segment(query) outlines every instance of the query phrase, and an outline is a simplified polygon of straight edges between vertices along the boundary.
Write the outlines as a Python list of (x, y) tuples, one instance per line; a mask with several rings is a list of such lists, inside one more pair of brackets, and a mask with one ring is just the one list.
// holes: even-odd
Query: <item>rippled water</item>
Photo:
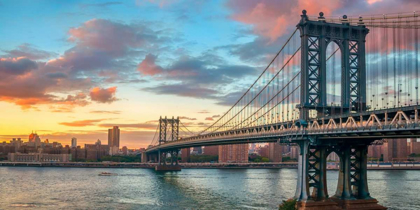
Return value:
[[(150, 169), (94, 169), (72, 168), (0, 167), (0, 209), (60, 209), (227, 209), (276, 209), (281, 201), (290, 197), (294, 194), (296, 179), (296, 170), (292, 169), (186, 169), (180, 172), (158, 173)], [(381, 204), (393, 209), (420, 209), (420, 200), (418, 196), (420, 189), (420, 171), (368, 171), (369, 185), (372, 196), (379, 200)], [(328, 171), (328, 185), (330, 194), (334, 193), (338, 175), (337, 171)], [(97, 176), (102, 171), (117, 173), (119, 176)]]

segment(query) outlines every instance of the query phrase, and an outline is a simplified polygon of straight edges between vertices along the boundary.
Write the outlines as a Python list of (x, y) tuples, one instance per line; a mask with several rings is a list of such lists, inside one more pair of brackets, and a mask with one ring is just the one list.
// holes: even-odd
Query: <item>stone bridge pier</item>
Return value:
[[(296, 205), (297, 209), (309, 209), (313, 210), (318, 209), (387, 209), (377, 203), (379, 202), (370, 196), (367, 178), (367, 156), (368, 146), (372, 141), (352, 140), (345, 141), (341, 139), (336, 142), (331, 141), (327, 142), (307, 140), (297, 141), (300, 149), (300, 153), (298, 159), (298, 179), (295, 197), (298, 201)], [(339, 175), (336, 192), (333, 196), (328, 196), (326, 171), (327, 167), (327, 156), (334, 151), (340, 157)]]

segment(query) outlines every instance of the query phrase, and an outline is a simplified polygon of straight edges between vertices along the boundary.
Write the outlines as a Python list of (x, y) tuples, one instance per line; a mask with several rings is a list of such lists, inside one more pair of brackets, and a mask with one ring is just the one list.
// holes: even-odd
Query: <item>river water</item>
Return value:
[[(105, 169), (83, 168), (48, 168), (26, 167), (0, 167), (0, 209), (146, 209), (222, 209), (226, 210), (235, 209), (277, 209), (280, 202), (294, 195), (296, 181), (296, 169), (184, 169), (180, 172), (158, 173), (151, 169)], [(369, 184), (371, 195), (379, 200), (380, 204), (386, 206), (390, 209), (420, 209), (420, 171), (368, 171)], [(328, 188), (330, 195), (334, 193), (338, 176), (338, 171), (328, 171)], [(97, 176), (102, 172), (118, 173), (118, 176)]]

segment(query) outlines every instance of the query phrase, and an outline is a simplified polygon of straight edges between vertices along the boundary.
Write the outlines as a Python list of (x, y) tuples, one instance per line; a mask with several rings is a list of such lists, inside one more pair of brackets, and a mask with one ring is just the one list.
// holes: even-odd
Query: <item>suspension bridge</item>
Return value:
[[(308, 16), (304, 10), (295, 29), (269, 64), (236, 103), (211, 125), (196, 135), (182, 124), (179, 118), (160, 118), (156, 138), (153, 145), (147, 149), (143, 156), (143, 161), (155, 161), (166, 167), (167, 154), (171, 154), (171, 166), (177, 166), (178, 149), (199, 146), (269, 142), (276, 142), (280, 144), (297, 144), (300, 149), (296, 192), (294, 197), (298, 200), (297, 207), (303, 209), (386, 209), (370, 196), (367, 180), (367, 154), (368, 146), (376, 141), (389, 138), (420, 138), (419, 105), (419, 33), (420, 23), (417, 12), (357, 17), (325, 17), (322, 12), (317, 16)], [(340, 158), (339, 178), (335, 195), (329, 196), (327, 190), (326, 167), (326, 157), (334, 151)]]

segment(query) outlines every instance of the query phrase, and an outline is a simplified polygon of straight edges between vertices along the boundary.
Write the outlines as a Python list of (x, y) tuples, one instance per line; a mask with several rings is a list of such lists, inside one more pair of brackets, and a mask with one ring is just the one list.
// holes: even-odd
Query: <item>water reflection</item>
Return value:
[[(14, 168), (0, 167), (0, 209), (19, 208), (52, 209), (276, 209), (281, 201), (293, 196), (296, 184), (296, 170), (292, 169), (190, 169), (177, 172), (169, 172), (163, 173), (148, 169), (93, 169), (71, 168)], [(393, 209), (420, 209), (420, 203), (417, 198), (417, 193), (420, 189), (420, 171), (368, 171), (370, 193), (382, 204)], [(335, 193), (338, 175), (338, 171), (327, 171), (329, 196)], [(102, 177), (97, 175), (103, 171), (117, 173), (119, 176)]]

